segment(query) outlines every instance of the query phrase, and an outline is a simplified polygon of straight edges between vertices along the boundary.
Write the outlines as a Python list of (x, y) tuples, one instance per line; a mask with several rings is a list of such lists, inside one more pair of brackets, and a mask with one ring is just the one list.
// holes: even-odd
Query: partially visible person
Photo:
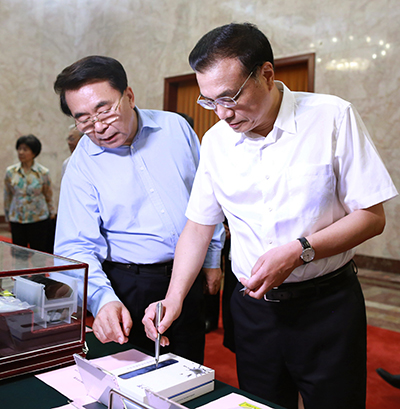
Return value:
[[(205, 328), (206, 334), (218, 328), (220, 307), (220, 290), (215, 294), (210, 294), (206, 286), (208, 284), (205, 282), (204, 294), (205, 302)], [(194, 131), (194, 121), (193, 117), (181, 112), (176, 112), (181, 116), (187, 121)], [(225, 247), (225, 245), (221, 253), (221, 257)], [(222, 263), (222, 257), (221, 259), (221, 265)]]
[(30, 135), (20, 137), (16, 143), (16, 147), (18, 154), (19, 163), (9, 166), (6, 171), (4, 193), (4, 204), (5, 218), (10, 224), (13, 243), (22, 246), (45, 252), (52, 253), (53, 250), (51, 240), (52, 224), (52, 220), (55, 216), (52, 200), (52, 190), (51, 181), (48, 169), (35, 161), (35, 158), (40, 154), (42, 146), (40, 141), (36, 136), (29, 134)]
[(382, 368), (377, 368), (376, 371), (381, 377), (383, 379), (392, 386), (398, 389), (400, 389), (400, 374), (392, 374), (388, 372)]
[(184, 113), (178, 112), (178, 114), (184, 118), (189, 124), (194, 131), (194, 121), (193, 117), (190, 116)]
[(224, 247), (222, 251), (223, 279), (222, 310), (222, 315), (224, 334), (223, 343), (224, 347), (228, 348), (231, 352), (235, 352), (234, 339), (234, 325), (230, 305), (231, 297), (238, 281), (232, 270), (231, 251), (231, 237), (227, 219), (225, 217), (224, 224), (226, 236)]
[[(68, 146), (71, 154), (73, 153), (79, 141), (84, 134), (80, 131), (77, 129), (75, 125), (71, 125), (69, 128), (69, 133), (67, 139)], [(62, 167), (61, 177), (65, 176), (64, 175), (71, 156), (70, 156), (64, 160)]]

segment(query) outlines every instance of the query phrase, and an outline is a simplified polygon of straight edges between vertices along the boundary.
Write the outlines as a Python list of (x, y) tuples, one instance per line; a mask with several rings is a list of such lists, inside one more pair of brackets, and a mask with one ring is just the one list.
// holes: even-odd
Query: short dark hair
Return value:
[(189, 63), (193, 70), (201, 73), (208, 69), (217, 62), (222, 59), (229, 58), (238, 58), (243, 67), (244, 75), (248, 74), (257, 67), (260, 66), (266, 62), (270, 62), (274, 67), (274, 60), (272, 48), (268, 39), (255, 25), (248, 23), (230, 23), (216, 28), (204, 35), (198, 42), (189, 55)]
[(23, 144), (27, 145), (32, 151), (36, 158), (39, 154), (40, 154), (42, 146), (42, 145), (39, 139), (35, 136), (31, 134), (28, 135), (19, 137), (16, 143), (16, 149), (18, 150), (19, 146)]
[(102, 56), (95, 55), (88, 56), (79, 60), (67, 67), (58, 75), (54, 85), (55, 92), (60, 95), (60, 102), (61, 110), (67, 115), (72, 116), (71, 112), (66, 102), (65, 96), (65, 92), (71, 90), (77, 90), (86, 84), (104, 81), (108, 81), (111, 87), (123, 93), (128, 86), (127, 75), (121, 63), (113, 58)]

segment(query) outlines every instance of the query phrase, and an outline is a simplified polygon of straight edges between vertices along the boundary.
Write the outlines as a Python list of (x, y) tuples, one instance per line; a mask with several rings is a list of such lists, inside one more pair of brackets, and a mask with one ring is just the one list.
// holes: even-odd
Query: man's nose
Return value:
[(107, 124), (103, 122), (96, 118), (94, 122), (93, 120), (93, 125), (95, 130), (97, 133), (101, 133), (109, 127), (109, 124)]
[(225, 120), (233, 116), (234, 114), (234, 113), (233, 109), (224, 107), (221, 105), (217, 104), (215, 109), (214, 110), (217, 115), (221, 120)]

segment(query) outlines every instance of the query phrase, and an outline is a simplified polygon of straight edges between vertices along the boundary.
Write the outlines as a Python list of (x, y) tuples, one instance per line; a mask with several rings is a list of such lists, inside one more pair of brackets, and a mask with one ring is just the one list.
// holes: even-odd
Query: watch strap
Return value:
[(305, 264), (309, 263), (314, 260), (315, 255), (315, 251), (314, 250), (308, 241), (305, 237), (300, 237), (302, 238), (298, 238), (301, 244), (303, 249), (302, 253), (300, 257), (303, 261)]
[(299, 240), (303, 248), (304, 249), (311, 248), (311, 246), (307, 239), (305, 237), (301, 237), (301, 238), (296, 239)]

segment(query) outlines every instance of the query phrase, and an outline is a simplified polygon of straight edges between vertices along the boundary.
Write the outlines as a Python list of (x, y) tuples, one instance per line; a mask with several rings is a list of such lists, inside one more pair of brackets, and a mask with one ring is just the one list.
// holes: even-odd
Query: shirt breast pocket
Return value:
[(305, 219), (314, 220), (318, 219), (328, 212), (332, 213), (332, 207), (335, 201), (336, 179), (333, 170), (332, 165), (328, 164), (320, 165), (303, 165), (297, 165), (289, 168), (286, 173), (289, 201), (292, 208), (295, 207), (297, 215)]

